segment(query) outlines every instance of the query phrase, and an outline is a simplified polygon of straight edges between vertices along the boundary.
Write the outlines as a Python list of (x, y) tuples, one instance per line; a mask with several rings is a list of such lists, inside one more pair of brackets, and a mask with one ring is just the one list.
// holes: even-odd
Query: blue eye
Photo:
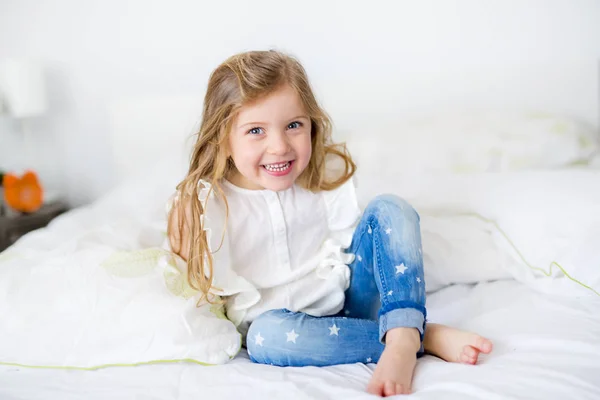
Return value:
[(257, 127), (250, 129), (247, 134), (256, 135), (263, 133), (263, 129), (259, 127)]
[(290, 129), (295, 129), (300, 128), (303, 124), (301, 122), (297, 121), (290, 123), (287, 128)]

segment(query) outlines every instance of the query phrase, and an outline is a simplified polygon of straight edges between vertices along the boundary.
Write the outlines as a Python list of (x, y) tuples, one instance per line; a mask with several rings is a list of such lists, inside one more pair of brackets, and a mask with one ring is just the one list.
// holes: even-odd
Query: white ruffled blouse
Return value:
[(313, 193), (296, 185), (284, 191), (256, 190), (242, 189), (224, 180), (222, 186), (228, 201), (229, 217), (225, 223), (225, 207), (210, 190), (210, 184), (204, 180), (200, 182), (199, 198), (204, 208), (204, 224), (214, 263), (213, 281), (214, 293), (226, 297), (227, 317), (244, 331), (252, 321), (264, 311), (283, 308), (316, 316), (331, 315), (341, 311), (344, 301), (344, 292), (349, 287), (350, 271), (347, 265), (353, 261), (355, 255), (344, 252), (350, 245), (355, 228), (361, 213), (358, 204), (353, 180), (351, 179), (335, 190)]

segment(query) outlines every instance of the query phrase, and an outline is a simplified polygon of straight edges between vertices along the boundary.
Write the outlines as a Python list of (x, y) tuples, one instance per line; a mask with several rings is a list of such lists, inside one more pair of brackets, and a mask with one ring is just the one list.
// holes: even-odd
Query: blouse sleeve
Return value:
[(339, 187), (333, 190), (323, 192), (327, 211), (328, 225), (331, 234), (344, 249), (350, 246), (355, 228), (361, 214), (358, 204), (354, 181), (354, 178), (351, 178)]

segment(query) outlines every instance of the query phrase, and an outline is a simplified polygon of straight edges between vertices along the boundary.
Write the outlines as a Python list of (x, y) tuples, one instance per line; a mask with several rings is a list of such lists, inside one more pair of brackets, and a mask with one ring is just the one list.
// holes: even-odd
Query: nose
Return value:
[(287, 154), (291, 149), (288, 136), (283, 132), (275, 132), (270, 134), (269, 136), (268, 149), (268, 153), (279, 156)]

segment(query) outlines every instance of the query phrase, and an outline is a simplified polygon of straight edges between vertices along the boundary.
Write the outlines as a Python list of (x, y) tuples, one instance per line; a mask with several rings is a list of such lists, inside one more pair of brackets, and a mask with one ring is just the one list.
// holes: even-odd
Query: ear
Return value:
[(35, 185), (39, 183), (39, 178), (38, 180), (37, 174), (32, 171), (27, 171), (23, 176), (21, 180), (23, 181), (21, 182), (28, 184)]
[(8, 188), (16, 185), (20, 180), (17, 176), (13, 174), (8, 173), (3, 176), (3, 181), (2, 183), (5, 188)]

